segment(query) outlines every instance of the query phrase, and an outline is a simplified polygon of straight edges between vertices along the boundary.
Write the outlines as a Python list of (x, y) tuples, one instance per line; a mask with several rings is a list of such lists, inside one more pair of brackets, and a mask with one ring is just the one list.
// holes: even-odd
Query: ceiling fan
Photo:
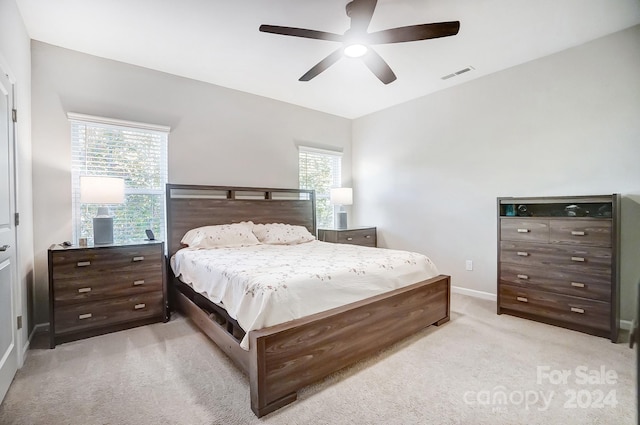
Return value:
[(299, 28), (268, 25), (261, 25), (258, 29), (262, 32), (306, 38), (340, 42), (344, 45), (339, 48), (322, 60), (301, 77), (298, 81), (309, 81), (327, 69), (345, 55), (349, 57), (359, 57), (378, 79), (385, 84), (393, 82), (397, 77), (383, 58), (370, 47), (371, 45), (417, 41), (456, 35), (461, 27), (458, 21), (423, 24), (400, 27), (369, 33), (367, 30), (371, 20), (377, 4), (377, 0), (353, 0), (346, 5), (346, 15), (351, 18), (351, 26), (343, 35), (321, 31)]

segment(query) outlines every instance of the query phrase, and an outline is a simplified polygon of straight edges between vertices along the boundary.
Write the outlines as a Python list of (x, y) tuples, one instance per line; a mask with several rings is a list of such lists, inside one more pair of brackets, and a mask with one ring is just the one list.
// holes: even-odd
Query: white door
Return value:
[(15, 204), (14, 181), (14, 145), (13, 140), (14, 136), (12, 116), (13, 102), (13, 87), (4, 71), (0, 67), (0, 401), (2, 401), (17, 370), (18, 361), (17, 356), (18, 349), (16, 341), (17, 333), (15, 314), (16, 274), (16, 250), (14, 220)]

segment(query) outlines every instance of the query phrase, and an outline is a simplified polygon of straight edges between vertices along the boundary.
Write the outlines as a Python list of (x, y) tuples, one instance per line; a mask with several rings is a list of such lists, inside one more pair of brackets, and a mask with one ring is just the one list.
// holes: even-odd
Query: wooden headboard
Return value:
[(182, 247), (180, 241), (188, 230), (202, 226), (235, 223), (243, 221), (252, 221), (257, 224), (280, 223), (305, 226), (312, 234), (316, 236), (315, 203), (315, 192), (311, 190), (213, 186), (166, 184), (167, 225), (167, 243), (169, 258)]

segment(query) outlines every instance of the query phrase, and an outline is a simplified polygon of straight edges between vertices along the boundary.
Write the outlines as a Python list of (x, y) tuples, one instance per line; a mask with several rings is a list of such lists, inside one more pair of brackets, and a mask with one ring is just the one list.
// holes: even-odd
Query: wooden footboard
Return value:
[(441, 275), (431, 279), (354, 303), (278, 325), (250, 332), (250, 352), (240, 348), (238, 340), (227, 333), (224, 327), (214, 321), (188, 298), (174, 288), (175, 305), (181, 313), (187, 316), (233, 360), (250, 378), (251, 408), (259, 418), (296, 400), (298, 390), (358, 361), (363, 359), (431, 325), (441, 325), (449, 320), (450, 310), (450, 276)]
[(259, 418), (295, 400), (297, 390), (358, 361), (433, 324), (439, 325), (449, 320), (450, 306), (450, 276), (441, 275), (434, 278), (338, 308), (267, 328), (250, 332), (250, 342), (251, 352), (249, 362), (251, 401), (252, 410)]

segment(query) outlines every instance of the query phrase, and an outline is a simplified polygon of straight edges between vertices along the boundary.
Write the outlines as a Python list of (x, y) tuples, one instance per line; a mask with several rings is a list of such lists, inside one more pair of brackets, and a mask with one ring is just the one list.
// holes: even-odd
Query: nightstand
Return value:
[(349, 244), (359, 245), (371, 247), (377, 247), (377, 238), (376, 227), (357, 227), (359, 228), (337, 229), (318, 229), (318, 240), (327, 242)]
[(85, 247), (65, 247), (58, 245), (51, 246), (48, 251), (49, 277), (50, 336), (50, 349), (61, 343), (157, 322), (167, 320), (167, 304), (165, 268), (164, 242), (150, 241), (148, 242), (120, 245), (105, 245)]

